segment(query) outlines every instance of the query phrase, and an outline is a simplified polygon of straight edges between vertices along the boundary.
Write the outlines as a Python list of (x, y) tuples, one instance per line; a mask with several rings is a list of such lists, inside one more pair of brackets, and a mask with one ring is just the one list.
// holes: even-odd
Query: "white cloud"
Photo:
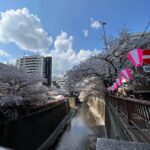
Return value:
[(84, 30), (82, 31), (84, 36), (87, 37), (88, 37), (88, 32), (89, 34), (88, 30)]
[(76, 52), (73, 48), (73, 37), (68, 35), (66, 32), (61, 32), (60, 35), (57, 36), (55, 41), (54, 44), (54, 49), (50, 51), (50, 53), (45, 55), (49, 55), (52, 56), (53, 62), (53, 75), (63, 75), (66, 71), (70, 69), (75, 65), (79, 64), (82, 61), (90, 57), (91, 56), (99, 53), (99, 50), (96, 50), (96, 49), (92, 51), (90, 50), (86, 50), (82, 49), (78, 52)]
[(72, 49), (73, 39), (73, 37), (72, 36), (68, 37), (67, 33), (62, 31), (60, 35), (57, 36), (55, 41), (54, 44), (55, 49), (59, 51), (67, 51), (68, 49)]
[(9, 59), (5, 60), (0, 60), (1, 63), (7, 64), (16, 65), (16, 58), (14, 58), (10, 57)]
[(10, 55), (8, 53), (1, 49), (0, 50), (0, 56), (4, 56), (8, 57)]
[[(12, 10), (8, 10), (5, 12), (0, 13), (0, 42), (4, 43), (8, 43), (12, 42), (16, 44), (21, 49), (33, 52), (39, 52), (39, 54), (48, 56), (48, 55), (52, 56), (53, 60), (53, 75), (63, 75), (67, 70), (72, 68), (73, 66), (78, 64), (82, 61), (88, 58), (93, 55), (99, 53), (99, 50), (86, 50), (82, 49), (77, 52), (77, 51), (73, 49), (73, 37), (68, 35), (67, 33), (62, 31), (56, 38), (54, 42), (54, 48), (48, 52), (49, 47), (52, 43), (53, 42), (52, 37), (51, 37), (46, 33), (42, 27), (40, 19), (35, 15), (30, 13), (28, 9), (27, 8), (23, 8), (23, 9)], [(9, 57), (5, 63), (11, 63), (15, 64), (16, 60), (15, 58)], [(0, 56), (3, 55), (8, 55), (0, 50)], [(84, 33), (85, 36), (88, 36), (88, 30), (85, 30)]]
[(6, 62), (9, 64), (16, 65), (16, 63), (17, 59), (15, 58), (11, 58)]
[(48, 36), (47, 31), (46, 33), (42, 27), (40, 19), (35, 15), (30, 13), (28, 9), (26, 8), (21, 9), (13, 10), (13, 9), (5, 11), (0, 13), (0, 42), (8, 43), (11, 42), (15, 43), (19, 48), (30, 51), (35, 52), (40, 52), (47, 51), (49, 47), (52, 43), (52, 37)]
[(0, 63), (7, 64), (8, 64), (7, 61), (1, 61), (0, 59)]
[(91, 26), (92, 28), (99, 29), (101, 26), (100, 22), (97, 20), (93, 20), (91, 17)]

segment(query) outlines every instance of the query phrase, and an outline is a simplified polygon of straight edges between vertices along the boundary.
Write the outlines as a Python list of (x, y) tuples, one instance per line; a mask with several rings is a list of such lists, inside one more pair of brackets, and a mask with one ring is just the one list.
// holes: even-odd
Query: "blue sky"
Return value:
[[(25, 54), (30, 55), (36, 52), (36, 47), (39, 54), (46, 55), (52, 55), (54, 58), (54, 62), (53, 71), (54, 75), (62, 74), (68, 69), (75, 65), (81, 61), (98, 52), (104, 47), (101, 38), (102, 28), (95, 29), (91, 27), (91, 18), (93, 21), (98, 20), (102, 20), (107, 23), (106, 28), (107, 37), (111, 36), (116, 36), (119, 31), (125, 26), (128, 27), (131, 32), (142, 32), (147, 24), (150, 20), (149, 10), (150, 2), (149, 0), (81, 0), (15, 0), (0, 0), (0, 13), (1, 11), (0, 20), (0, 56), (0, 61), (7, 62), (14, 62), (16, 58), (22, 57)], [(27, 38), (29, 34), (26, 33), (32, 33), (32, 28), (27, 25), (31, 25), (27, 20), (29, 18), (30, 22), (33, 18), (35, 24), (33, 27), (44, 30), (45, 31), (41, 33), (34, 31), (33, 34), (36, 37)], [(22, 28), (14, 30), (19, 23), (19, 26), (21, 22), (27, 21), (26, 28)], [(2, 17), (2, 13), (6, 15), (6, 12), (13, 13), (15, 18), (16, 14), (19, 20), (12, 18), (5, 15)], [(87, 35), (86, 38), (82, 31), (86, 31)], [(26, 16), (34, 15), (34, 19), (33, 17), (25, 17)], [(3, 18), (8, 17), (9, 21)], [(10, 12), (10, 9), (14, 10), (14, 12)], [(17, 9), (21, 11), (17, 13)], [(16, 37), (20, 35), (20, 39)], [(4, 55), (2, 52), (8, 53)], [(26, 10), (22, 11), (24, 7)], [(38, 41), (41, 41), (40, 45)], [(22, 19), (24, 17), (26, 18)]]

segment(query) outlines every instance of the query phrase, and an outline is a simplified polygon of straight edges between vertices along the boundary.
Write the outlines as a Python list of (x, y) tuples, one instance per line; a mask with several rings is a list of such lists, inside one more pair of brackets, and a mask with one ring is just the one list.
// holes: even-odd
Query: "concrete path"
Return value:
[(133, 142), (118, 140), (110, 139), (99, 138), (97, 139), (96, 150), (150, 150), (150, 144), (146, 144)]

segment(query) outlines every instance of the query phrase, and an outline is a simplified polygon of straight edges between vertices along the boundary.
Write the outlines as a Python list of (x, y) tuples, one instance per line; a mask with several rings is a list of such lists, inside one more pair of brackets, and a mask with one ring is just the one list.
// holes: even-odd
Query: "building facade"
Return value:
[(30, 75), (35, 75), (35, 74), (40, 76), (41, 77), (45, 79), (44, 83), (42, 84), (45, 84), (47, 86), (51, 86), (52, 72), (52, 57), (46, 57), (35, 55), (37, 56), (26, 56), (17, 60), (17, 67), (20, 68), (24, 68), (26, 72)]
[(52, 87), (51, 85), (53, 91), (54, 91), (59, 94), (66, 95), (68, 94), (68, 91), (66, 85), (66, 79), (67, 81), (66, 77), (53, 77), (52, 83)]

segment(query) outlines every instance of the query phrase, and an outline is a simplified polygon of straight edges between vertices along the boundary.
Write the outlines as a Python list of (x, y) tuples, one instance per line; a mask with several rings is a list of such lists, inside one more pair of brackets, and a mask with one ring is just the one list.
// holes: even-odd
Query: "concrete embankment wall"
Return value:
[(108, 106), (106, 102), (105, 116), (105, 120), (107, 135), (108, 138), (111, 139), (127, 140), (131, 140), (129, 136), (123, 123), (120, 121), (119, 116), (117, 116), (114, 111), (114, 110), (111, 109), (109, 105)]
[(93, 95), (88, 97), (88, 102), (87, 102), (90, 107), (90, 108), (95, 115), (98, 115), (96, 116), (103, 119), (106, 130), (107, 138), (113, 139), (130, 140), (130, 138), (123, 125), (120, 121), (119, 118), (109, 106), (106, 101), (105, 97), (102, 97)]
[(88, 102), (87, 103), (90, 107), (91, 110), (94, 114), (96, 116), (99, 118), (101, 118), (101, 121), (102, 119), (104, 123), (105, 121), (105, 104), (104, 97), (99, 97), (101, 96), (92, 95), (94, 96), (89, 96), (88, 98)]
[(33, 150), (38, 148), (53, 132), (62, 120), (70, 110), (69, 103), (68, 101), (64, 101), (66, 102), (62, 102), (54, 106), (48, 107), (50, 108), (43, 109), (27, 116), (23, 118), (16, 120), (12, 120), (5, 122), (0, 122), (0, 145), (12, 148), (18, 150)]

